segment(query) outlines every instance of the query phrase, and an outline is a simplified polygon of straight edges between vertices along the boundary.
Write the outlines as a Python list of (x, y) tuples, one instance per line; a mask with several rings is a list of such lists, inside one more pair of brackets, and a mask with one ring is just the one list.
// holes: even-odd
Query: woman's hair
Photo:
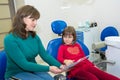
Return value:
[(76, 41), (76, 32), (73, 26), (67, 26), (62, 33), (62, 40), (63, 44), (65, 44), (63, 38), (65, 36), (69, 35), (73, 35), (73, 45)]
[[(26, 5), (24, 6), (19, 9), (18, 10), (14, 17), (12, 25), (12, 29), (9, 31), (11, 32), (15, 35), (16, 35), (24, 39), (27, 37), (27, 35), (26, 37), (27, 31), (24, 29), (26, 28), (26, 24), (24, 23), (23, 18), (28, 17), (26, 16), (30, 16), (30, 18), (32, 18), (39, 19), (40, 15), (39, 11), (37, 9), (30, 5)], [(35, 31), (29, 31), (29, 32), (32, 36), (33, 38), (36, 34), (36, 32)]]

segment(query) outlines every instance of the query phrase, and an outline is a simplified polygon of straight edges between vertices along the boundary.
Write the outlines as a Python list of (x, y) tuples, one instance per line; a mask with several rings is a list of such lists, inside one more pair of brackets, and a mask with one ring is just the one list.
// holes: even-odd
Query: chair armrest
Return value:
[(115, 65), (116, 62), (111, 60), (103, 60), (100, 62), (96, 63), (96, 65), (102, 64), (103, 63), (107, 63), (113, 65)]
[(94, 62), (93, 62), (96, 66), (97, 67), (104, 71), (108, 70), (107, 69), (107, 64), (114, 65), (115, 65), (115, 61), (107, 60), (100, 60), (102, 61)]
[(92, 49), (95, 49), (93, 50), (99, 49), (106, 46), (105, 41), (99, 41), (101, 42), (96, 42), (92, 44)]

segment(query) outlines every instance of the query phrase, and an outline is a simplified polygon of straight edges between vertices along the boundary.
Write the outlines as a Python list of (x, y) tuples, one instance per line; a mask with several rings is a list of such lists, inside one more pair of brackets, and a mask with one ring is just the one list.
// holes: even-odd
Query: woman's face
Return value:
[(26, 16), (28, 17), (23, 18), (23, 20), (26, 25), (26, 26), (25, 30), (28, 31), (33, 31), (37, 23), (37, 19), (33, 18), (29, 17), (31, 16)]
[(64, 35), (63, 38), (65, 44), (67, 45), (71, 45), (73, 42), (73, 35)]

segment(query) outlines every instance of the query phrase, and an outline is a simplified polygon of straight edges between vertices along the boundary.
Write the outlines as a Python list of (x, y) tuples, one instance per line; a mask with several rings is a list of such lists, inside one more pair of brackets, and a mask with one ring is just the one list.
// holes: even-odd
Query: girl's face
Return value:
[(28, 31), (33, 31), (37, 23), (37, 19), (33, 18), (29, 17), (31, 16), (26, 16), (28, 17), (23, 18), (23, 20), (26, 25), (26, 26), (25, 30)]
[(67, 45), (71, 45), (73, 42), (73, 35), (64, 35), (63, 38), (65, 44)]

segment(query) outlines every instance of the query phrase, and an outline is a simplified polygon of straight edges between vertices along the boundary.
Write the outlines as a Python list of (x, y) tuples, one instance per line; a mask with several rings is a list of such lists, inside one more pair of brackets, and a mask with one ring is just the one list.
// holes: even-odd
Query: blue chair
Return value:
[[(105, 41), (105, 38), (109, 36), (119, 36), (119, 34), (117, 30), (114, 26), (108, 26), (101, 31), (100, 40), (102, 41), (93, 43), (93, 45), (92, 46), (95, 51), (94, 53), (95, 53), (99, 54), (102, 60), (98, 66), (103, 67), (104, 67), (103, 70), (106, 70), (107, 69), (107, 65), (108, 63), (111, 64), (115, 64), (115, 62), (113, 61), (109, 61), (107, 60), (105, 52), (107, 48), (107, 46), (104, 41)], [(97, 62), (97, 64), (98, 64), (98, 63)]]
[(5, 80), (4, 77), (4, 76), (6, 69), (6, 60), (7, 60), (5, 51), (3, 50), (4, 51), (0, 51), (0, 80)]
[(107, 50), (107, 45), (105, 45), (105, 41), (104, 43), (106, 37), (113, 36), (119, 36), (118, 30), (113, 26), (108, 26), (102, 30), (100, 36), (100, 40), (102, 41), (93, 43), (92, 47), (95, 51), (100, 52), (106, 53), (105, 52), (106, 48)]
[[(112, 36), (119, 36), (118, 30), (113, 26), (107, 26), (106, 29), (105, 27), (101, 33), (100, 37), (101, 41), (104, 41), (105, 39), (105, 37)], [(99, 50), (104, 51), (107, 49), (107, 46), (104, 47)]]
[[(59, 47), (62, 43), (62, 38), (57, 38), (55, 39), (54, 39), (50, 41), (49, 42), (47, 48), (47, 52), (51, 55), (56, 59), (57, 59), (58, 49)], [(51, 25), (51, 27), (54, 33), (59, 34), (57, 35), (61, 35), (62, 31), (67, 27), (67, 23), (65, 21), (59, 20), (55, 20), (57, 21), (53, 21)], [(77, 41), (81, 46), (86, 56), (89, 55), (89, 51), (87, 47), (82, 41), (78, 40)], [(71, 79), (69, 80), (73, 80), (75, 79)], [(53, 28), (54, 28), (54, 29), (53, 30)], [(67, 78), (67, 80), (68, 80), (68, 79)]]

